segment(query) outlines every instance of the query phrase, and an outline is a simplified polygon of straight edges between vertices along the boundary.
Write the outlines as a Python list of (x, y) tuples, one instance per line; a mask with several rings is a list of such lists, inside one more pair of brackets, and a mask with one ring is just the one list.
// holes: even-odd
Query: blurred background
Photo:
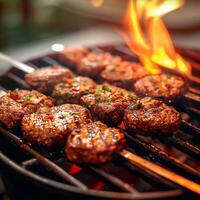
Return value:
[[(109, 43), (121, 41), (121, 39), (113, 30), (113, 25), (120, 27), (127, 6), (128, 0), (0, 0), (0, 50), (18, 58), (19, 59), (26, 59), (32, 56), (37, 56), (43, 52), (48, 51), (53, 43), (62, 43), (66, 45), (90, 45), (98, 43)], [(175, 43), (180, 46), (184, 46), (190, 48), (200, 48), (200, 1), (196, 0), (187, 0), (185, 6), (165, 16), (165, 21), (169, 30), (173, 37)]]

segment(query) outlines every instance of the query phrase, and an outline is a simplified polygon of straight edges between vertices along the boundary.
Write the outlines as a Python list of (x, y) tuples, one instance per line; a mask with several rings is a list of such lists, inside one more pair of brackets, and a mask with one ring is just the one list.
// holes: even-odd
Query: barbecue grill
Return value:
[[(61, 150), (54, 149), (49, 152), (36, 146), (32, 147), (23, 140), (20, 128), (7, 129), (2, 126), (0, 129), (0, 165), (4, 183), (11, 197), (26, 199), (46, 198), (51, 199), (118, 199), (173, 199), (182, 198), (193, 199), (198, 198), (196, 195), (178, 186), (139, 165), (134, 164), (120, 157), (113, 161), (100, 166), (86, 165), (79, 165), (68, 162)], [(182, 113), (183, 120), (180, 128), (177, 134), (167, 137), (159, 137), (155, 138), (129, 134), (125, 132), (127, 139), (128, 150), (133, 152), (144, 158), (173, 171), (190, 180), (200, 183), (199, 161), (200, 155), (200, 148), (199, 144), (200, 132), (200, 124), (199, 120), (200, 114), (200, 92), (199, 88), (200, 82), (199, 64), (200, 60), (200, 52), (178, 48), (177, 51), (185, 57), (192, 65), (193, 75), (189, 81), (189, 92), (181, 98), (179, 103), (175, 104), (176, 109)], [(9, 71), (0, 77), (0, 85), (2, 90), (12, 90), (16, 88), (30, 89), (23, 79), (25, 72), (12, 67)], [(114, 55), (119, 55), (125, 60), (138, 61), (138, 57), (130, 51), (127, 46), (123, 44), (118, 45), (100, 46), (89, 48), (93, 51), (100, 52), (108, 52)], [(49, 53), (40, 57), (29, 60), (25, 63), (34, 68), (37, 68), (57, 64), (65, 66), (69, 65), (58, 58), (57, 53)]]

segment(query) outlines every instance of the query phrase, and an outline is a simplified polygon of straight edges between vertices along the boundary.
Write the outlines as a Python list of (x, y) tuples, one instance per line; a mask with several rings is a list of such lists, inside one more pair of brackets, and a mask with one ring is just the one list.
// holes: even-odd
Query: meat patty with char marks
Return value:
[(54, 102), (52, 98), (33, 90), (31, 90), (33, 91), (16, 89), (17, 90), (11, 91), (10, 91), (6, 94), (4, 96), (0, 97), (0, 121), (4, 124), (9, 128), (11, 128), (14, 126), (18, 125), (21, 121), (22, 117), (26, 114), (33, 113), (39, 110), (46, 108), (52, 107), (54, 104)]
[(180, 113), (175, 110), (172, 106), (167, 105), (161, 101), (152, 99), (150, 97), (146, 97), (140, 100), (139, 101), (138, 99), (136, 103), (133, 103), (127, 107), (124, 113), (124, 116), (123, 121), (126, 129), (134, 134), (139, 133), (146, 135), (150, 135), (154, 134), (165, 135), (172, 133), (178, 129), (181, 122), (181, 118)]
[(94, 90), (97, 86), (95, 82), (91, 79), (87, 77), (86, 77), (79, 76), (72, 79), (67, 79), (63, 80), (63, 82), (55, 86), (53, 91), (52, 95), (56, 100), (57, 105), (66, 103), (70, 103), (79, 104), (80, 102), (80, 98), (84, 95), (89, 93)]
[(7, 96), (11, 98), (22, 105), (22, 107), (26, 114), (31, 113), (33, 113), (42, 108), (50, 107), (54, 106), (54, 102), (53, 98), (47, 96), (39, 92), (34, 90), (30, 90), (16, 89), (16, 90), (8, 92), (7, 95)]
[(3, 95), (5, 96), (0, 97), (0, 122), (5, 125), (9, 128), (11, 128), (17, 125), (21, 122), (22, 117), (24, 116), (25, 112), (23, 109), (22, 105), (11, 98), (10, 99), (7, 95)]
[(103, 71), (106, 66), (112, 64), (114, 65), (119, 63), (120, 61), (121, 63), (121, 58), (118, 56), (112, 56), (111, 54), (107, 53), (89, 53), (86, 57), (85, 56), (77, 66), (77, 72), (82, 75), (94, 78), (98, 78), (99, 77), (101, 72)]
[(64, 79), (62, 78), (70, 78), (74, 77), (74, 74), (68, 69), (64, 67), (57, 65), (52, 65), (54, 66), (45, 67), (38, 69), (31, 73), (26, 74), (25, 77), (25, 81), (32, 87), (41, 92), (46, 93), (50, 93), (53, 89), (54, 86), (59, 83)]
[(68, 136), (74, 129), (91, 122), (91, 115), (88, 109), (78, 105), (72, 104), (64, 104), (64, 105), (53, 107), (46, 109), (41, 112), (25, 115), (22, 120), (22, 127), (23, 133), (26, 139), (32, 144), (37, 144), (46, 147), (51, 147), (54, 145), (64, 145)]
[(149, 74), (149, 72), (143, 67), (139, 64), (129, 62), (123, 61), (125, 62), (122, 62), (117, 65), (110, 65), (106, 66), (104, 70), (100, 73), (102, 74), (100, 75), (102, 80), (113, 85), (127, 89), (132, 89), (133, 87), (133, 83), (140, 78), (141, 78)]
[(61, 62), (65, 63), (70, 68), (75, 69), (77, 65), (81, 60), (82, 59), (89, 53), (89, 50), (85, 48), (81, 47), (66, 47), (64, 50), (57, 53), (57, 56)]
[(96, 121), (98, 122), (91, 123), (83, 126), (83, 127), (76, 129), (72, 132), (68, 138), (66, 148), (66, 155), (69, 160), (74, 162), (83, 163), (104, 163), (111, 160), (115, 155), (116, 153), (121, 151), (124, 147), (126, 142), (124, 134), (119, 131), (118, 129), (114, 128), (109, 128), (104, 124), (102, 122)]
[(105, 84), (98, 86), (96, 90), (92, 94), (84, 95), (81, 99), (81, 105), (85, 106), (85, 107), (89, 108), (94, 117), (103, 122), (110, 125), (117, 125), (122, 121), (124, 109), (132, 102), (136, 101), (137, 98), (134, 93), (128, 91), (108, 84)]
[(134, 86), (135, 90), (135, 92), (139, 95), (144, 96), (142, 97), (147, 96), (158, 99), (163, 100), (164, 100), (167, 102), (173, 101), (176, 98), (180, 96), (186, 91), (187, 87), (186, 88), (186, 83), (182, 77), (174, 75), (168, 74), (159, 74), (157, 75), (153, 75), (147, 76), (137, 81)]

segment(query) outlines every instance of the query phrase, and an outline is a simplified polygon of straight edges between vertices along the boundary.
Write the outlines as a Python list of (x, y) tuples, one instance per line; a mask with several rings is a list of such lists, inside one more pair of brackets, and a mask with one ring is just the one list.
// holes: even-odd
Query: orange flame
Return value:
[(128, 34), (124, 33), (121, 33), (122, 36), (130, 49), (138, 55), (141, 61), (146, 68), (153, 74), (159, 73), (160, 71), (159, 65), (160, 66), (179, 71), (183, 74), (191, 75), (191, 69), (190, 64), (183, 59), (175, 50), (173, 43), (167, 30), (162, 20), (162, 16), (180, 7), (184, 4), (184, 0), (130, 0), (125, 18), (124, 24), (128, 31)]

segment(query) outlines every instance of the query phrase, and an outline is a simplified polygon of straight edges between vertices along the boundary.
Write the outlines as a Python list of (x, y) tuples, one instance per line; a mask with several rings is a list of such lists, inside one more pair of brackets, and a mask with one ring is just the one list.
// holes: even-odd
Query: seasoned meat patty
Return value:
[(32, 113), (37, 111), (38, 110), (43, 108), (47, 108), (53, 106), (53, 99), (33, 90), (32, 91), (24, 90), (17, 90), (19, 89), (12, 91), (8, 92), (5, 96), (0, 97), (0, 121), (4, 124), (9, 128), (11, 128), (14, 126), (18, 125), (21, 121), (22, 117), (26, 114)]
[(85, 77), (84, 77), (79, 76), (72, 79), (69, 79), (63, 80), (63, 82), (55, 86), (52, 96), (56, 99), (56, 103), (58, 104), (69, 103), (79, 104), (80, 103), (80, 99), (83, 95), (87, 94), (91, 91), (95, 89), (97, 85), (96, 84), (92, 79)]
[(77, 72), (82, 75), (84, 76), (88, 76), (93, 78), (97, 78), (99, 77), (101, 72), (103, 71), (106, 66), (112, 64), (114, 65), (119, 63), (120, 61), (121, 63), (121, 58), (118, 56), (112, 56), (111, 54), (107, 53), (89, 53), (86, 57), (85, 56), (77, 66)]
[(85, 48), (81, 47), (68, 47), (66, 48), (62, 51), (57, 53), (58, 58), (64, 63), (66, 63), (68, 67), (73, 68), (73, 70), (76, 66), (81, 60), (83, 58), (89, 53), (89, 50)]
[(180, 77), (175, 75), (165, 74), (160, 74), (158, 75), (153, 75), (147, 76), (137, 81), (134, 86), (135, 88), (135, 92), (139, 95), (144, 96), (148, 96), (150, 97), (168, 101), (173, 100), (179, 96), (183, 94), (186, 89), (186, 84), (184, 80)]
[(5, 96), (0, 97), (0, 122), (5, 125), (9, 128), (11, 128), (17, 125), (21, 122), (22, 117), (24, 116), (25, 112), (23, 109), (22, 105), (11, 98), (10, 99), (7, 95), (3, 95)]
[(66, 148), (66, 155), (69, 160), (72, 161), (80, 163), (103, 163), (108, 161), (112, 159), (116, 153), (120, 151), (124, 148), (126, 141), (124, 135), (117, 129), (113, 128), (109, 128), (104, 124), (98, 121), (96, 122), (85, 125), (79, 129), (75, 129), (68, 138)]
[(69, 69), (56, 65), (53, 66), (45, 67), (38, 69), (31, 73), (26, 74), (25, 77), (25, 81), (32, 87), (38, 90), (39, 91), (46, 93), (48, 93), (52, 91), (54, 86), (59, 83), (61, 82), (64, 77), (69, 78), (75, 77), (74, 76), (74, 75)]
[(46, 147), (50, 147), (54, 145), (62, 145), (66, 143), (66, 139), (73, 129), (77, 128), (83, 125), (91, 122), (91, 116), (89, 110), (81, 106), (73, 104), (65, 104), (63, 105), (46, 109), (41, 112), (25, 115), (22, 120), (22, 128), (24, 135), (29, 142), (33, 144), (37, 144)]
[(177, 130), (179, 126), (181, 121), (181, 117), (179, 113), (171, 106), (169, 106), (158, 100), (154, 100), (148, 97), (146, 97), (128, 106), (124, 113), (124, 117), (123, 121), (124, 121), (125, 128), (133, 133), (141, 133), (146, 135), (153, 134), (160, 134), (166, 135), (171, 133)]
[(54, 105), (54, 101), (52, 98), (45, 95), (37, 91), (33, 90), (29, 91), (29, 90), (16, 89), (16, 90), (8, 92), (7, 95), (7, 96), (11, 98), (22, 105), (22, 109), (24, 110), (26, 114), (31, 113), (33, 113), (37, 111), (38, 109), (46, 107), (51, 107)]
[(108, 84), (103, 84), (98, 87), (94, 92), (94, 93), (86, 95), (81, 98), (81, 104), (86, 107), (89, 108), (92, 113), (94, 117), (110, 125), (117, 125), (121, 122), (123, 115), (124, 109), (132, 102), (136, 101), (137, 98), (134, 93), (129, 92), (123, 89), (112, 86)]
[(106, 66), (104, 70), (100, 73), (102, 74), (100, 75), (102, 80), (116, 86), (128, 89), (132, 89), (133, 87), (133, 83), (140, 78), (141, 78), (149, 74), (149, 72), (143, 67), (139, 64), (128, 62), (124, 62), (126, 61), (122, 62), (117, 65), (110, 65)]

